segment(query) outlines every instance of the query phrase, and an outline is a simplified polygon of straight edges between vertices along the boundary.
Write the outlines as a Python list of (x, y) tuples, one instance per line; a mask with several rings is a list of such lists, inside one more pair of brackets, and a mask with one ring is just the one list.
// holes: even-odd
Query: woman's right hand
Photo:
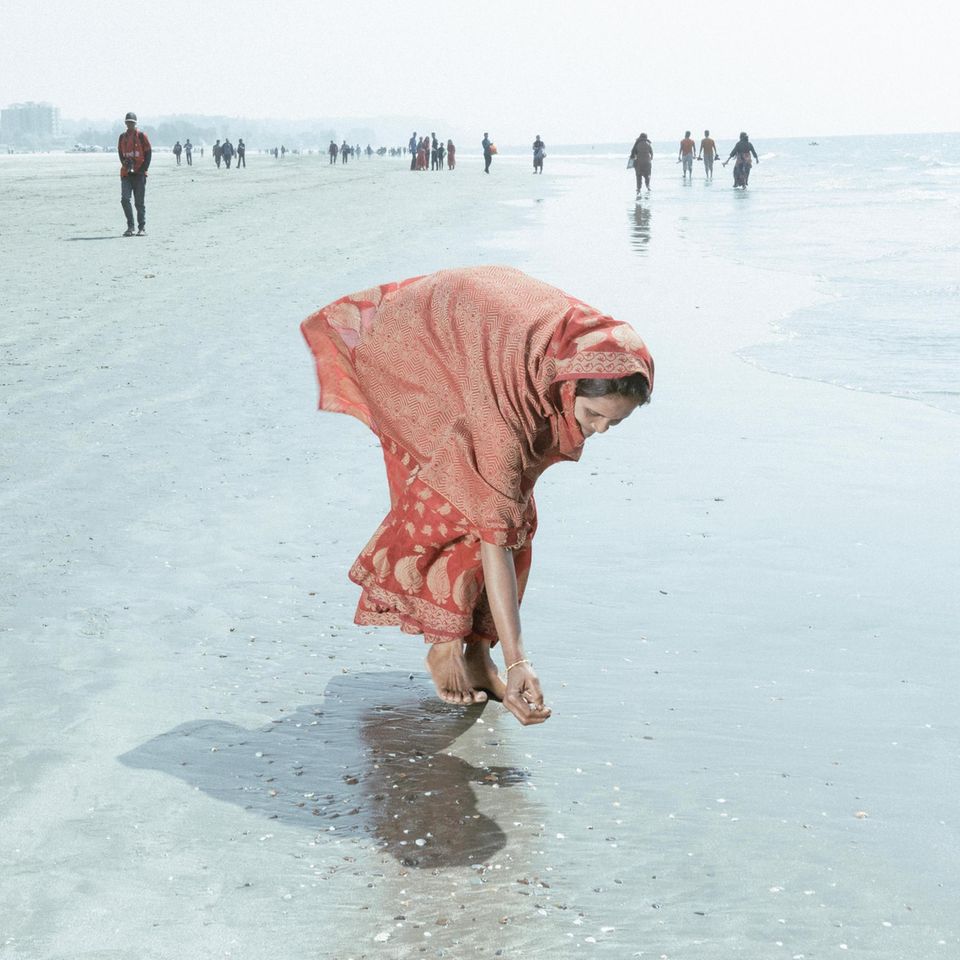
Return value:
[(545, 704), (537, 675), (529, 664), (520, 664), (508, 671), (506, 690), (503, 700), (504, 705), (524, 726), (545, 722), (551, 715), (551, 711)]

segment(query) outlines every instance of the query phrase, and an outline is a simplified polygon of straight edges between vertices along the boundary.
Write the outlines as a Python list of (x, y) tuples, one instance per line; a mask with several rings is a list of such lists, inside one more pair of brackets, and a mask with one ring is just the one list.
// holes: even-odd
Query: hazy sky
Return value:
[(190, 113), (301, 118), (392, 114), (444, 118), (464, 129), (489, 130), (503, 143), (527, 142), (539, 131), (548, 142), (628, 141), (644, 128), (655, 140), (709, 127), (725, 138), (744, 127), (755, 137), (959, 130), (958, 6), (945, 0), (805, 0), (659, 0), (655, 3), (615, 0), (486, 0), (337, 0), (161, 0), (154, 2), (107, 0), (3, 0), (0, 21), (0, 101), (47, 100), (60, 107), (64, 118), (117, 118), (134, 108), (145, 122), (162, 113)]

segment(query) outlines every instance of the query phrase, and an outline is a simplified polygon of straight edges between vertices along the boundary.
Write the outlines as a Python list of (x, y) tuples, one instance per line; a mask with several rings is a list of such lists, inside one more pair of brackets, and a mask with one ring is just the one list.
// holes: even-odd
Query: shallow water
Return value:
[[(653, 238), (670, 231), (696, 245), (702, 255), (809, 278), (819, 284), (819, 301), (782, 317), (772, 316), (772, 341), (741, 350), (741, 357), (768, 370), (852, 388), (913, 398), (955, 413), (960, 411), (960, 141), (960, 134), (863, 137), (756, 141), (761, 163), (753, 168), (748, 191), (732, 190), (732, 167), (715, 166), (713, 183), (705, 182), (702, 164), (695, 164), (693, 181), (684, 184), (675, 161), (676, 145), (657, 143), (651, 194), (625, 208), (634, 249), (642, 254)], [(632, 173), (623, 170), (617, 154), (602, 146), (599, 157), (576, 147), (551, 151), (549, 172), (578, 179), (578, 191), (631, 196)], [(610, 213), (601, 202), (581, 206), (579, 225), (594, 213), (589, 229), (590, 244), (616, 260), (621, 238), (609, 232)], [(721, 142), (721, 157), (733, 145)]]

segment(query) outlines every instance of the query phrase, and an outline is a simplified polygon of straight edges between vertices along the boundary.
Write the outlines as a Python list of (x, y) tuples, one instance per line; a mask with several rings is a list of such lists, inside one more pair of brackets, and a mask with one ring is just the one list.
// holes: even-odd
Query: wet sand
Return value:
[[(631, 957), (949, 957), (958, 947), (956, 644), (957, 417), (918, 404), (765, 373), (736, 357), (786, 311), (824, 295), (801, 271), (785, 275), (715, 258), (696, 229), (696, 206), (666, 182), (638, 208), (622, 172), (569, 163), (534, 179), (526, 163), (499, 157), (489, 178), (465, 158), (455, 173), (411, 175), (400, 161), (363, 161), (331, 169), (323, 158), (250, 158), (247, 170), (217, 172), (209, 158), (179, 169), (159, 153), (147, 191), (148, 237), (124, 240), (115, 162), (109, 157), (0, 158), (2, 357), (2, 730), (0, 944), (9, 958), (158, 958)], [(498, 707), (451, 708), (431, 698), (419, 639), (351, 625), (356, 592), (344, 572), (388, 507), (376, 441), (352, 419), (316, 414), (313, 372), (297, 323), (316, 306), (372, 283), (473, 262), (511, 262), (635, 323), (658, 361), (655, 403), (609, 435), (591, 441), (581, 463), (553, 468), (537, 487), (541, 523), (524, 614), (525, 637), (555, 716), (541, 728), (522, 729)]]

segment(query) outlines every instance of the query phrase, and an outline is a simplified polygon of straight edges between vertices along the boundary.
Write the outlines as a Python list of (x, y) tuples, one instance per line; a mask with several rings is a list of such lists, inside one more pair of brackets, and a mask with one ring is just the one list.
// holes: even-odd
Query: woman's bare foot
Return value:
[(497, 667), (490, 654), (490, 641), (476, 638), (466, 644), (466, 650), (464, 658), (467, 680), (475, 691), (484, 691), (490, 699), (501, 702), (504, 696), (506, 687), (499, 674)]
[(433, 643), (426, 659), (426, 663), (435, 685), (439, 697), (446, 702), (459, 705), (466, 705), (486, 702), (487, 693), (475, 689), (468, 676), (462, 641), (455, 640), (442, 643)]

